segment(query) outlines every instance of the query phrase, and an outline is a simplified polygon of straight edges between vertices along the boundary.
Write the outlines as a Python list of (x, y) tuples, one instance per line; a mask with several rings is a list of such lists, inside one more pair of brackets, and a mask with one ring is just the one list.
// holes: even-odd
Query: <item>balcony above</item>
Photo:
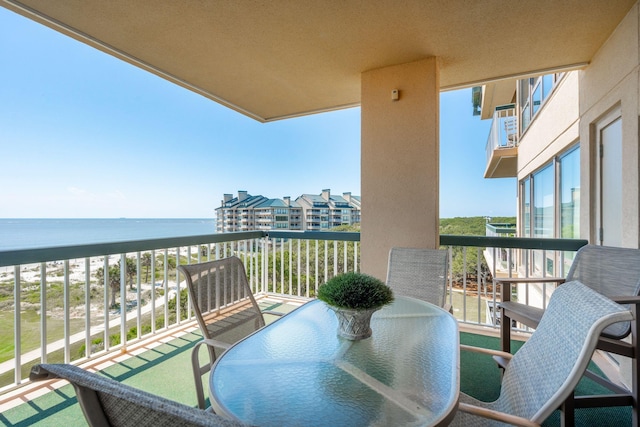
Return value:
[(517, 147), (510, 147), (508, 148), (500, 148), (493, 150), (490, 157), (484, 174), (484, 178), (494, 178), (517, 177)]
[(516, 110), (514, 104), (510, 104), (496, 108), (490, 133), (486, 144), (487, 164), (483, 178), (494, 178), (517, 177), (517, 163), (518, 129)]

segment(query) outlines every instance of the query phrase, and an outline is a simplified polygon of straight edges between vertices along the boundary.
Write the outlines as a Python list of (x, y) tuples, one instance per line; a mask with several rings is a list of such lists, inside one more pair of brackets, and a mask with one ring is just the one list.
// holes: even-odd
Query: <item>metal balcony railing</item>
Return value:
[(494, 150), (517, 147), (518, 143), (518, 125), (515, 104), (510, 104), (498, 107), (495, 112), (486, 145), (487, 164), (490, 160)]
[[(78, 363), (112, 352), (125, 350), (128, 345), (162, 331), (167, 331), (193, 319), (188, 293), (175, 266), (235, 255), (244, 260), (251, 287), (257, 295), (276, 295), (297, 298), (314, 298), (319, 285), (338, 273), (360, 270), (360, 233), (342, 232), (250, 231), (242, 232), (100, 244), (4, 251), (0, 252), (0, 314), (6, 334), (0, 347), (0, 393), (16, 387), (22, 383), (32, 365), (38, 363)], [(492, 285), (491, 274), (524, 275), (564, 274), (572, 253), (587, 242), (582, 240), (535, 239), (442, 235), (440, 241), (450, 254), (449, 293), (458, 321), (494, 327), (497, 322), (491, 308), (500, 294)], [(485, 249), (509, 251), (512, 262), (503, 273), (498, 273), (495, 266), (488, 266), (482, 255)]]

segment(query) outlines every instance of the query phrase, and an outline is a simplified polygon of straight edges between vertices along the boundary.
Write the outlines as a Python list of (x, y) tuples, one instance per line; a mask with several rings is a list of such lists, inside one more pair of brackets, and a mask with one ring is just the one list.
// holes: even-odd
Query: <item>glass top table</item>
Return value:
[(213, 366), (209, 381), (211, 402), (216, 413), (251, 424), (261, 426), (357, 426), (446, 425), (453, 417), (458, 404), (459, 388), (459, 338), (457, 322), (449, 313), (431, 304), (412, 298), (397, 296), (393, 303), (375, 312), (371, 321), (372, 337), (359, 341), (349, 341), (337, 336), (337, 320), (334, 312), (319, 300), (311, 301), (239, 342), (224, 353)]

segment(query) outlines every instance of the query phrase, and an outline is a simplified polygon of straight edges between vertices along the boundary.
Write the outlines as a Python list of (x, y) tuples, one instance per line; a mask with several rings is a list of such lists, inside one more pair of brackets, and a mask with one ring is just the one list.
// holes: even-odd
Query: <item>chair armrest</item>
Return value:
[[(518, 278), (505, 278), (494, 278), (493, 280), (494, 284), (500, 284), (500, 292), (502, 301), (511, 301), (511, 288), (513, 284), (547, 283), (551, 282), (556, 283), (559, 285), (565, 282), (567, 280), (565, 278), (557, 277), (540, 277)], [(501, 286), (506, 285), (508, 286)]]
[(462, 350), (469, 351), (482, 354), (501, 357), (505, 359), (510, 359), (514, 356), (507, 352), (479, 347), (472, 346), (460, 344), (460, 349)]
[(521, 417), (473, 405), (461, 402), (458, 406), (458, 410), (482, 417), (508, 423), (513, 425), (527, 427), (540, 427), (540, 424)]
[(208, 345), (212, 347), (216, 347), (226, 349), (224, 350), (228, 349), (233, 345), (228, 343), (227, 343), (213, 339), (203, 339), (200, 343)]
[(442, 307), (443, 309), (451, 314), (453, 314), (453, 306), (449, 303), (444, 303), (446, 304)]
[(622, 304), (640, 304), (640, 296), (613, 296), (608, 298), (617, 303)]
[(566, 280), (565, 278), (557, 277), (540, 277), (518, 278), (511, 278), (505, 277), (503, 278), (494, 278), (493, 281), (497, 283), (503, 283), (507, 284), (511, 283), (515, 284), (538, 283), (546, 283), (551, 282), (560, 284), (565, 282)]
[(286, 314), (287, 313), (283, 313), (269, 310), (262, 311), (263, 315), (264, 314), (274, 315), (280, 317)]

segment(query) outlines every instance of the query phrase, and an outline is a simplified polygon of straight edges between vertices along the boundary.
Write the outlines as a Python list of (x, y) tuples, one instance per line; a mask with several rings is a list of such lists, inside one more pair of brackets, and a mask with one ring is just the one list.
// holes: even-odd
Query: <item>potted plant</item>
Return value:
[(374, 277), (362, 273), (352, 272), (337, 275), (319, 287), (317, 297), (328, 305), (335, 312), (339, 322), (338, 335), (351, 340), (359, 340), (371, 336), (370, 319), (374, 312), (393, 301), (393, 292), (385, 283)]

